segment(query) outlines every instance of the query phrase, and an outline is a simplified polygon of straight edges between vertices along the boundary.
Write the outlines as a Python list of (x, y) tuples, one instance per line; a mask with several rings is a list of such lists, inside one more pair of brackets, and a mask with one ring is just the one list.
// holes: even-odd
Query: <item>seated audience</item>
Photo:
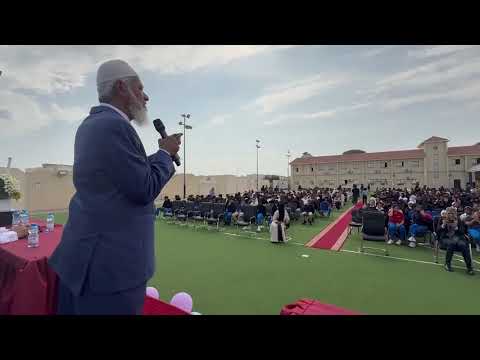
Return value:
[(307, 223), (311, 225), (313, 224), (313, 220), (314, 210), (313, 205), (309, 202), (308, 202), (303, 206), (301, 214), (303, 217), (303, 223), (301, 224), (307, 224)]
[(286, 230), (288, 227), (290, 219), (288, 213), (285, 209), (285, 203), (280, 203), (277, 210), (274, 213), (270, 226), (271, 242), (274, 243), (286, 243), (287, 241)]
[(168, 196), (165, 196), (164, 199), (162, 206), (156, 209), (156, 216), (158, 217), (161, 211), (164, 215), (167, 213), (171, 214), (172, 212), (172, 203)]
[(399, 245), (405, 240), (406, 232), (404, 224), (405, 219), (403, 213), (399, 207), (396, 203), (388, 212), (388, 231), (389, 237), (388, 244), (393, 244), (395, 238), (398, 237), (396, 244)]
[(413, 214), (412, 223), (410, 227), (409, 247), (413, 248), (416, 247), (416, 242), (417, 242), (416, 238), (425, 234), (429, 229), (433, 227), (433, 220), (432, 216), (425, 211), (422, 206), (418, 205), (417, 206)]
[(441, 224), (437, 232), (440, 240), (446, 245), (447, 249), (446, 256), (445, 269), (450, 272), (452, 271), (451, 262), (455, 251), (461, 252), (467, 268), (467, 273), (474, 276), (474, 271), (473, 271), (469, 248), (464, 234), (460, 229), (460, 228), (457, 216), (457, 211), (455, 207), (450, 207), (442, 212), (441, 220)]

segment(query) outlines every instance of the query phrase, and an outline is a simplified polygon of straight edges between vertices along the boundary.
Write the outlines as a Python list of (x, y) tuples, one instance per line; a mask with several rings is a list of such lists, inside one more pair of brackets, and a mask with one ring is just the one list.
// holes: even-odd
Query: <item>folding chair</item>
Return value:
[(218, 232), (219, 228), (220, 219), (224, 217), (225, 204), (221, 203), (214, 203), (210, 212), (206, 218), (205, 219), (206, 222), (208, 226), (213, 225), (215, 225), (215, 228)]
[(243, 217), (237, 221), (236, 225), (238, 230), (241, 229), (245, 231), (248, 227), (251, 232), (251, 227), (252, 223), (255, 224), (256, 220), (256, 206), (250, 205), (246, 205), (241, 207), (241, 211), (243, 212)]
[(353, 209), (351, 213), (352, 219), (350, 223), (349, 224), (349, 229), (348, 236), (350, 236), (353, 228), (357, 228), (357, 233), (360, 233), (360, 230), (362, 226), (362, 222), (363, 222), (361, 213), (359, 209)]
[(201, 223), (201, 227), (204, 227), (206, 224), (206, 219), (209, 215), (210, 213), (213, 209), (213, 203), (209, 202), (203, 202), (199, 204), (198, 212), (193, 216), (193, 220), (195, 221), (195, 224)]
[[(388, 236), (387, 229), (385, 225), (385, 216), (383, 213), (375, 211), (364, 211), (362, 215), (363, 225), (361, 231), (362, 234), (361, 239), (360, 250), (363, 254), (364, 249), (379, 250), (383, 251), (386, 257), (389, 253), (387, 246)], [(371, 247), (366, 247), (363, 245), (364, 241), (371, 241), (384, 242), (384, 249), (377, 248)]]
[(186, 201), (180, 200), (176, 200), (172, 202), (172, 208), (176, 210), (173, 211), (174, 217), (175, 219), (181, 222), (186, 222), (187, 218), (187, 215), (185, 209)]

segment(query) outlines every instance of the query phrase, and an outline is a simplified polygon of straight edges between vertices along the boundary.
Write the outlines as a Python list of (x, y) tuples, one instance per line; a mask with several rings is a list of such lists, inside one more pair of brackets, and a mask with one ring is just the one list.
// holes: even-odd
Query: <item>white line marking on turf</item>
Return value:
[[(299, 246), (304, 246), (304, 244), (296, 242), (292, 242), (291, 239), (292, 238), (287, 237), (288, 243)], [(224, 232), (223, 234), (226, 235), (234, 236), (239, 237), (245, 237), (244, 234), (237, 234)], [(267, 238), (255, 237), (251, 237), (249, 238), (256, 239), (265, 241), (269, 241), (271, 240)]]
[[(379, 257), (393, 259), (406, 261), (411, 262), (426, 264), (434, 265), (439, 266), (443, 266), (442, 264), (433, 262), (403, 258), (390, 256), (375, 254), (367, 253), (363, 253), (359, 251), (347, 250), (342, 249), (341, 252), (345, 252), (364, 255)], [(465, 268), (453, 265), (452, 264), (452, 268), (463, 269)], [(474, 271), (478, 272), (479, 270), (474, 269)]]

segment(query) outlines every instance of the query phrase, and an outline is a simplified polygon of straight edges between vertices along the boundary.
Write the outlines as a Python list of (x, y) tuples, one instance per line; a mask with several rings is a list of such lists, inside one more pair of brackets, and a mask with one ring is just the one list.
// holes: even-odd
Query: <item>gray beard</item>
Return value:
[(145, 108), (137, 109), (139, 108), (135, 108), (131, 107), (130, 111), (133, 117), (133, 121), (140, 127), (144, 126), (149, 123), (149, 119), (147, 110)]

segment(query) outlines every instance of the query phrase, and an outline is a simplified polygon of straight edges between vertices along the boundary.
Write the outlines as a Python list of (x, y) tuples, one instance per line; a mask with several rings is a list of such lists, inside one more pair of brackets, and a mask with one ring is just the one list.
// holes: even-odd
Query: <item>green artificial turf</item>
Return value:
[[(197, 229), (167, 223), (162, 219), (156, 220), (156, 273), (148, 284), (158, 289), (162, 300), (169, 301), (176, 292), (186, 291), (193, 297), (194, 310), (204, 314), (278, 314), (283, 306), (302, 298), (311, 298), (368, 314), (479, 314), (480, 309), (478, 305), (480, 273), (473, 277), (466, 275), (463, 262), (455, 261), (455, 273), (448, 273), (441, 266), (433, 264), (433, 255), (430, 249), (420, 247), (413, 249), (403, 246), (390, 245), (390, 257), (361, 254), (357, 253), (359, 246), (359, 236), (354, 233), (348, 240), (340, 252), (307, 248), (301, 245), (307, 242), (339, 214), (337, 212), (329, 220), (317, 219), (313, 226), (294, 223), (287, 234), (293, 239), (286, 245), (271, 244), (268, 240), (268, 233), (264, 232), (251, 237), (230, 235), (220, 232)], [(56, 222), (61, 223), (66, 220), (66, 214), (56, 214)], [(369, 246), (382, 247), (377, 243), (368, 243)]]

